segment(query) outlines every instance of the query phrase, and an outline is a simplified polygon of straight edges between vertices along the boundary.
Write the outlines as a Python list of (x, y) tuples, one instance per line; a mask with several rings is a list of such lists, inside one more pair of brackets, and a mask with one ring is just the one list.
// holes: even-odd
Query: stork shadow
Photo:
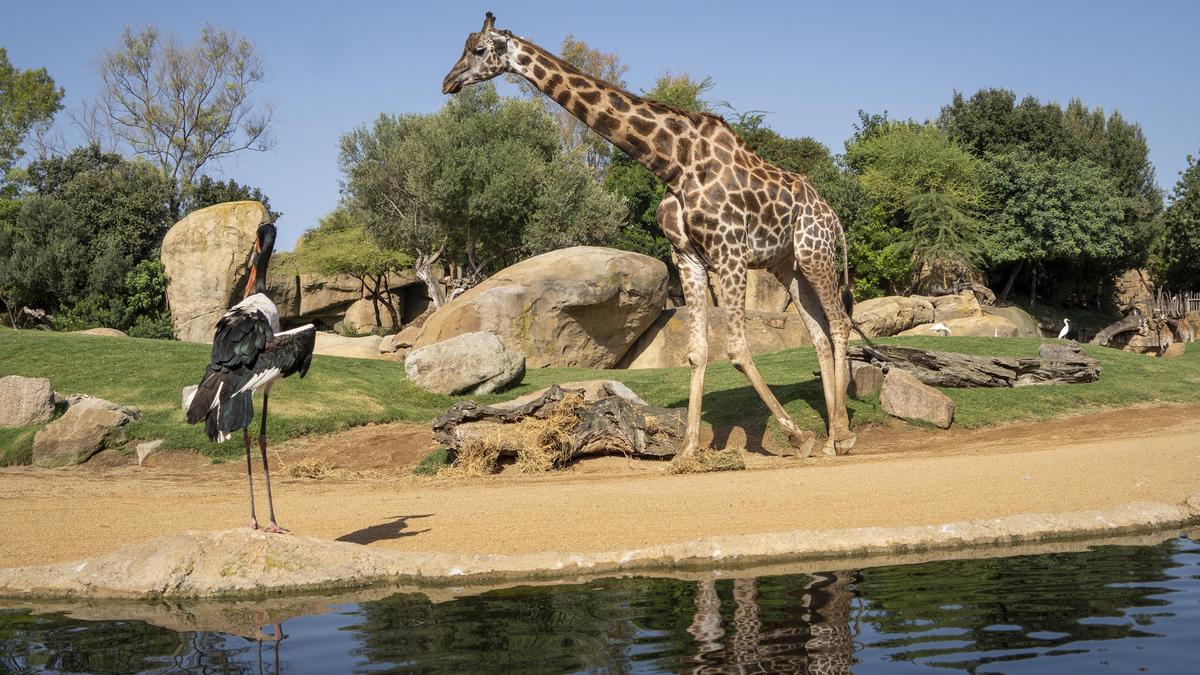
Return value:
[(434, 514), (419, 514), (421, 515), (399, 516), (393, 517), (382, 523), (373, 525), (348, 533), (337, 538), (336, 541), (348, 542), (365, 545), (379, 541), (392, 540), (413, 536), (430, 531), (431, 528), (408, 531), (408, 520), (418, 518), (428, 518)]

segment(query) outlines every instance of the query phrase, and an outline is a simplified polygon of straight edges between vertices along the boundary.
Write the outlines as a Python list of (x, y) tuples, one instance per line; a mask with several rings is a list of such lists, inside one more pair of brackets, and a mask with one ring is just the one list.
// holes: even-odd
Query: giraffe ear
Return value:
[(485, 19), (482, 30), (483, 32), (487, 32), (492, 30), (494, 26), (494, 22), (495, 16), (489, 11), (485, 14)]

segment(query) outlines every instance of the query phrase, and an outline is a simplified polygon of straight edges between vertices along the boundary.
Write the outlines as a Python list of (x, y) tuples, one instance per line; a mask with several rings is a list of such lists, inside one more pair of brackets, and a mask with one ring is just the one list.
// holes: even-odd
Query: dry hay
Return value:
[(398, 477), (398, 472), (389, 472), (377, 469), (369, 469), (354, 471), (337, 467), (324, 457), (312, 456), (303, 459), (293, 464), (287, 464), (282, 467), (283, 475), (293, 478), (303, 478), (316, 480), (381, 479)]
[(483, 436), (464, 440), (459, 449), (452, 465), (439, 471), (439, 476), (473, 476), (493, 474), (499, 472), (501, 456), (516, 456), (516, 466), (524, 473), (539, 473), (563, 468), (571, 457), (572, 445), (571, 432), (580, 422), (578, 412), (585, 404), (583, 393), (571, 392), (555, 404), (551, 414), (544, 418), (526, 417), (519, 422), (503, 425)]
[(720, 450), (709, 448), (702, 448), (689, 455), (680, 454), (673, 459), (668, 468), (667, 472), (673, 474), (696, 473), (737, 470), (745, 469), (745, 464), (738, 450), (733, 448), (727, 448)]

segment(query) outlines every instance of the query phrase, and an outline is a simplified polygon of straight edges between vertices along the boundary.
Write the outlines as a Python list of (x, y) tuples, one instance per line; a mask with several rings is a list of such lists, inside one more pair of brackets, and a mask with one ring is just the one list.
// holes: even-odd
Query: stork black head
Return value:
[(256, 293), (266, 293), (266, 274), (276, 237), (277, 231), (275, 225), (269, 221), (265, 221), (259, 225), (256, 235), (255, 247), (250, 273), (245, 290), (244, 298)]

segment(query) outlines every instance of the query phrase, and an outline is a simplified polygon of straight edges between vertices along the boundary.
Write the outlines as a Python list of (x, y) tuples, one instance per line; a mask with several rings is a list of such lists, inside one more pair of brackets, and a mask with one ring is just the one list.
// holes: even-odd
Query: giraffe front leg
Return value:
[(801, 457), (809, 457), (815, 442), (815, 434), (800, 429), (785, 410), (762, 378), (753, 361), (745, 337), (745, 303), (747, 271), (742, 258), (735, 255), (720, 269), (720, 280), (727, 321), (727, 355), (736, 369), (746, 377), (777, 421), (781, 429)]
[(707, 271), (702, 262), (695, 256), (687, 253), (680, 255), (679, 268), (689, 315), (689, 329), (688, 360), (691, 371), (686, 432), (681, 456), (689, 456), (697, 452), (700, 446), (701, 417), (705, 375), (708, 358), (707, 329)]

